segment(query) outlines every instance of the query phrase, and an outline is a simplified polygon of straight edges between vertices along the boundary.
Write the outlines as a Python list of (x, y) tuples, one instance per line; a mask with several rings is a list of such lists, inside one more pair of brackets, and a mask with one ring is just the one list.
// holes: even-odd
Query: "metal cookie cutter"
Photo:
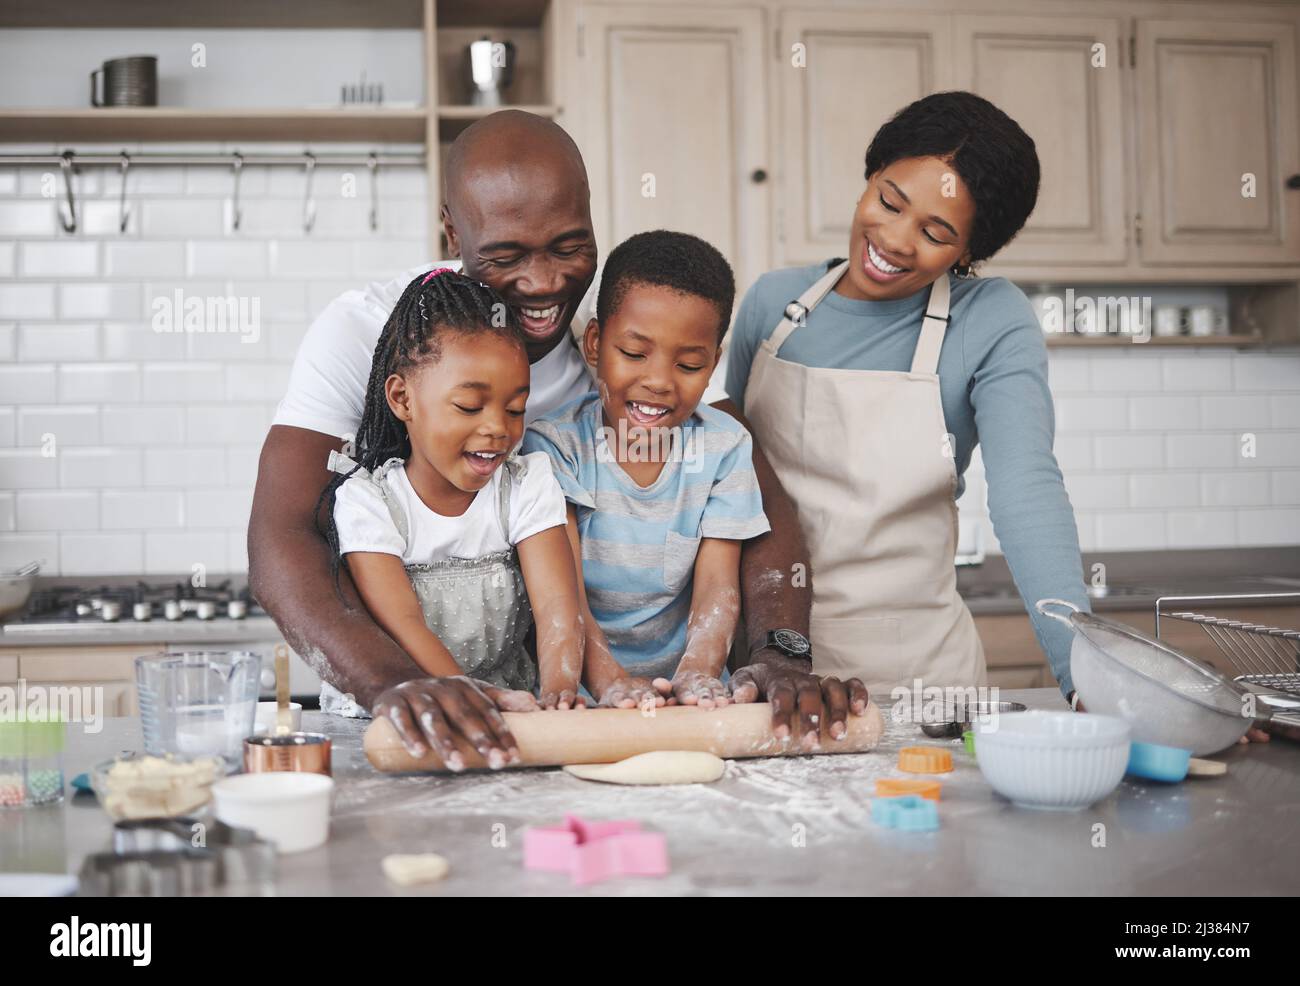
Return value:
[(233, 827), (213, 819), (176, 818), (129, 820), (114, 825), (113, 851), (87, 856), (80, 873), (81, 896), (172, 896), (256, 894), (269, 889), (274, 879), (276, 850), (273, 844), (257, 838), (253, 830)]

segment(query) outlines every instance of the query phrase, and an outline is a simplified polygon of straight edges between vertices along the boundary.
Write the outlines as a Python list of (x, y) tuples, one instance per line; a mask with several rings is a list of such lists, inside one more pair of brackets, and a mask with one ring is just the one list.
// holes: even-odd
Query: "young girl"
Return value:
[[(395, 306), (375, 349), (354, 459), (333, 451), (328, 466), (336, 473), (321, 496), (330, 509), (325, 536), (341, 560), (374, 618), (429, 676), (466, 675), (506, 688), (532, 691), (539, 685), (543, 708), (575, 708), (584, 642), (573, 562), (566, 534), (566, 502), (545, 454), (515, 455), (523, 433), (530, 374), (524, 339), (507, 307), (489, 287), (444, 267), (412, 280)], [(321, 708), (348, 714), (351, 705), (325, 684)], [(524, 645), (535, 612), (538, 627), (536, 666)]]

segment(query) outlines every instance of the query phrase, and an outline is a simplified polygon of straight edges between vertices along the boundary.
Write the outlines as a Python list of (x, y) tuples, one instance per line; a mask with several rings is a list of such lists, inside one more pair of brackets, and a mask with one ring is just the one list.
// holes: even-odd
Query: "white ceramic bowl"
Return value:
[(325, 775), (302, 772), (264, 772), (230, 776), (212, 786), (214, 810), (217, 818), (229, 825), (254, 829), (261, 838), (274, 842), (281, 853), (301, 852), (322, 845), (328, 837), (333, 779)]
[[(276, 725), (278, 707), (276, 701), (263, 701), (258, 703), (254, 728), (254, 733), (259, 734), (273, 731)], [(301, 731), (302, 704), (294, 702), (289, 702), (289, 711), (292, 722), (291, 730), (295, 732)]]
[(1120, 718), (1084, 713), (1029, 711), (1002, 715), (991, 720), (975, 723), (978, 766), (993, 788), (1019, 806), (1044, 809), (1071, 810), (1086, 808), (1110, 794), (1124, 776), (1130, 749), (1130, 726)]

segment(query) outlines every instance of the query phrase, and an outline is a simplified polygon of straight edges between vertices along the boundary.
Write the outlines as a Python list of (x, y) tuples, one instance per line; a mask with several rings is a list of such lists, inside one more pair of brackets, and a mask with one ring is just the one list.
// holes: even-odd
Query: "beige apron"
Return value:
[(985, 684), (985, 658), (971, 615), (957, 591), (954, 558), (957, 543), (956, 476), (954, 455), (943, 415), (937, 366), (948, 317), (949, 289), (947, 276), (934, 282), (910, 372), (813, 368), (778, 358), (780, 347), (797, 327), (809, 333), (806, 314), (816, 307), (847, 269), (848, 261), (836, 266), (786, 309), (784, 318), (755, 354), (746, 390), (745, 411), (758, 442), (794, 502), (811, 555), (813, 596), (810, 630), (814, 669), (818, 674), (861, 678), (880, 701), (897, 686), (972, 686)]

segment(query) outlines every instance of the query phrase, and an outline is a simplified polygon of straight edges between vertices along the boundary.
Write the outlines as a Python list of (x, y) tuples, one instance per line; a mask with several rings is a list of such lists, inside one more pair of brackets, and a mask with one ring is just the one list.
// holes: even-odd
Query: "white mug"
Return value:
[(1190, 307), (1188, 320), (1191, 335), (1197, 337), (1204, 337), (1222, 333), (1225, 328), (1226, 318), (1212, 305), (1204, 304)]
[(1181, 336), (1183, 328), (1183, 312), (1178, 306), (1170, 305), (1161, 305), (1154, 310), (1154, 335), (1162, 337)]

